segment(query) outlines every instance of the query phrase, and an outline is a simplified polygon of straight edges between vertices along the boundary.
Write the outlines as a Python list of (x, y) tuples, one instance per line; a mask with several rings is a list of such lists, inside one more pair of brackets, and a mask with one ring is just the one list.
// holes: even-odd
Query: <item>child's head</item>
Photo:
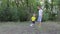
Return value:
[(42, 8), (41, 7), (39, 4), (37, 7), (38, 10)]

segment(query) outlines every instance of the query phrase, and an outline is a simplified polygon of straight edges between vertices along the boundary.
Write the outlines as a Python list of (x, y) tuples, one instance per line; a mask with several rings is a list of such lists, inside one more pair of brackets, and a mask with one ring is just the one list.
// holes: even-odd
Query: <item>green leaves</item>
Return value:
[(2, 2), (1, 6), (0, 7), (0, 20), (3, 21), (16, 21), (20, 20), (21, 21), (25, 21), (30, 20), (32, 13), (35, 12), (37, 13), (37, 4), (36, 0), (13, 0), (15, 1), (9, 0), (1, 0)]
[[(2, 1), (0, 7), (0, 20), (6, 21), (4, 20), (9, 21), (16, 21), (20, 20), (21, 21), (25, 21), (30, 20), (31, 17), (34, 12), (37, 14), (38, 13), (37, 9), (37, 5), (40, 5), (40, 0), (1, 0), (0, 1)], [(48, 20), (51, 12), (52, 12), (51, 9), (51, 5), (53, 4), (48, 3), (48, 1), (49, 0), (45, 1), (45, 3), (44, 7), (45, 5), (44, 9), (46, 8), (47, 9), (43, 11), (47, 11), (45, 12), (44, 13), (44, 17), (43, 18), (44, 20)], [(57, 1), (58, 0), (56, 0), (56, 1)], [(57, 3), (56, 2), (56, 4), (57, 4)]]

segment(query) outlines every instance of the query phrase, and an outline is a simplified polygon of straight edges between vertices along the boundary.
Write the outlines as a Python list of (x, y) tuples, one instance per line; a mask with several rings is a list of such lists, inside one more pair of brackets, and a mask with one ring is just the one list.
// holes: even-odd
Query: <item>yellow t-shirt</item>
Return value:
[(36, 17), (32, 16), (31, 19), (33, 21), (37, 20), (36, 19)]

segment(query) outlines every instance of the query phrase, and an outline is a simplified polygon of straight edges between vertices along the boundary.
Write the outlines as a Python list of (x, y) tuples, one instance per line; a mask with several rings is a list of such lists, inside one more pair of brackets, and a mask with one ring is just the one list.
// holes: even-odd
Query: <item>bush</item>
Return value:
[(49, 20), (49, 13), (45, 12), (43, 14), (43, 21), (45, 21)]

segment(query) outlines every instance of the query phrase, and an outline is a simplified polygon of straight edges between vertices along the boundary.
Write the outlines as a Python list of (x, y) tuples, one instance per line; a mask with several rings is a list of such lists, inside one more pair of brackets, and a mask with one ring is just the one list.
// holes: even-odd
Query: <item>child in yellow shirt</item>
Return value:
[(31, 18), (32, 24), (29, 26), (33, 26), (35, 24), (36, 16), (34, 13), (33, 16)]

